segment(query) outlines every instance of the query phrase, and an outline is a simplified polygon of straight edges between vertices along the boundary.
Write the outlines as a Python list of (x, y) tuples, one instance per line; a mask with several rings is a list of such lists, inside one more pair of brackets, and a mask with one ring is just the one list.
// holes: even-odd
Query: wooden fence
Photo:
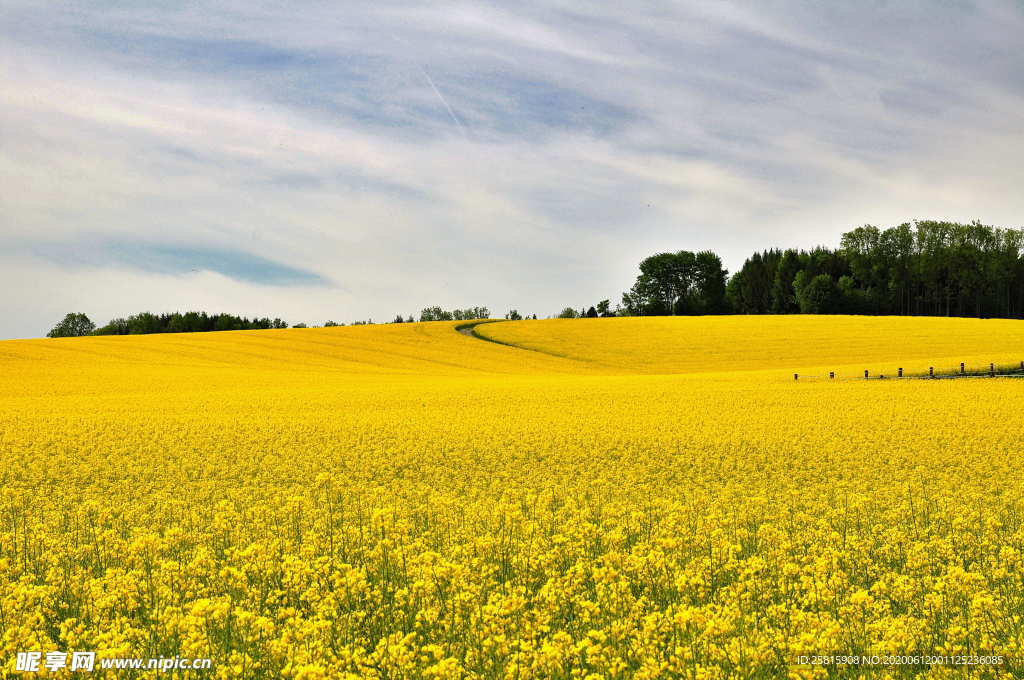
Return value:
[(835, 380), (843, 380), (858, 379), (864, 380), (879, 379), (951, 379), (991, 377), (989, 378), (1003, 377), (1020, 378), (1024, 377), (1024, 360), (1014, 364), (996, 364), (992, 361), (985, 367), (968, 367), (965, 362), (960, 362), (959, 367), (938, 370), (933, 366), (929, 366), (927, 371), (910, 372), (901, 367), (897, 368), (895, 374), (882, 372), (872, 373), (869, 369), (865, 369), (862, 376), (858, 374), (839, 377), (835, 371), (830, 371), (826, 379), (823, 375), (793, 374), (794, 381), (803, 380), (818, 380), (822, 379)]

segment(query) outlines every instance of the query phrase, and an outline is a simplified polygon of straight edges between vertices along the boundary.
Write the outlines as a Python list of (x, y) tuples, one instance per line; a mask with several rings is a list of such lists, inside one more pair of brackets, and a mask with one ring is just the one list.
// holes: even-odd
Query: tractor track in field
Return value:
[(486, 322), (474, 322), (467, 324), (462, 324), (455, 327), (458, 332), (464, 335), (481, 339), (485, 339), (475, 333), (475, 326), (476, 326)]
[(455, 326), (455, 330), (462, 334), (476, 339), (501, 345), (508, 347), (525, 351), (534, 352), (544, 355), (587, 364), (593, 364), (593, 361), (556, 353), (518, 345), (487, 337), (476, 332), (475, 328), (480, 325), (503, 322), (508, 320), (500, 319), (492, 319), (488, 320), (477, 320), (468, 322)]
[(472, 321), (455, 326), (455, 330), (464, 335), (484, 341), (524, 350), (531, 351), (538, 351), (493, 339), (479, 334), (475, 331), (476, 327), (484, 324), (504, 322), (499, 318), (494, 320), (478, 320)]

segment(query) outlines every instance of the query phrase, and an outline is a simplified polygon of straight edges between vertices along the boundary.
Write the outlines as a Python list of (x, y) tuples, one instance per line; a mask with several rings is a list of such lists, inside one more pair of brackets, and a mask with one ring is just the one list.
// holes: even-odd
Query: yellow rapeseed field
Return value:
[[(213, 658), (213, 667), (189, 678), (529, 679), (871, 677), (1019, 677), (1024, 671), (1024, 451), (1024, 379), (792, 381), (798, 368), (951, 365), (962, 358), (1008, 362), (1024, 358), (1022, 322), (796, 316), (503, 322), (478, 327), (478, 333), (528, 350), (468, 337), (446, 323), (0, 342), (0, 668), (14, 676), (16, 651), (96, 650), (100, 656)], [(797, 663), (831, 655), (876, 655), (876, 666)], [(882, 663), (926, 654), (932, 665)], [(105, 677), (66, 670), (45, 676)], [(997, 663), (954, 666), (956, 658)]]
[(980, 367), (995, 363), (1018, 363), (1024, 359), (1024, 324), (1017, 320), (997, 319), (842, 316), (799, 316), (774, 315), (754, 317), (638, 317), (591, 320), (584, 324), (572, 319), (555, 319), (536, 324), (526, 321), (480, 326), (477, 333), (490, 339), (574, 359), (617, 372), (660, 374), (724, 371), (775, 370), (792, 373), (796, 370), (846, 368), (848, 376), (863, 375), (862, 371), (894, 374), (899, 367), (923, 373), (930, 366), (943, 370), (958, 367), (959, 361)]

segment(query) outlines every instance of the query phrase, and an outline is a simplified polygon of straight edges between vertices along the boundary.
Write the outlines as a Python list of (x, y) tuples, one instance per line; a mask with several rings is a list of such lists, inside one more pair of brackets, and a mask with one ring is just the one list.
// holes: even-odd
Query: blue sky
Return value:
[(316, 323), (416, 314), (421, 307), (486, 305), (499, 314), (512, 307), (543, 316), (618, 296), (631, 284), (638, 260), (653, 251), (712, 248), (735, 270), (754, 248), (835, 245), (842, 231), (866, 223), (886, 226), (917, 218), (942, 218), (1022, 227), (1024, 127), (1024, 10), (1019, 2), (935, 2), (815, 3), (774, 0), (740, 3), (448, 3), (72, 2), (59, 4), (0, 1), (0, 337), (38, 337), (67, 311), (86, 311), (96, 322), (142, 310), (206, 309)]

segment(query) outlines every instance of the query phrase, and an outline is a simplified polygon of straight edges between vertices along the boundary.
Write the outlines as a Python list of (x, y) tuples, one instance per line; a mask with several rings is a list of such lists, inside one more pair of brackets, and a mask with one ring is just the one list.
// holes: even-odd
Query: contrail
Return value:
[[(423, 66), (417, 62), (416, 64), (419, 69), (438, 98), (444, 106), (449, 114), (452, 120), (459, 129), (464, 139), (469, 142), (465, 128), (437, 87)], [(391, 33), (392, 39), (405, 45), (409, 45), (409, 42), (399, 37), (395, 34)]]
[(429, 75), (423, 66), (417, 64), (420, 70), (435, 93), (447, 110), (452, 120), (456, 124), (465, 140), (468, 141), (468, 137), (464, 127), (456, 115), (451, 107), (438, 89)]

